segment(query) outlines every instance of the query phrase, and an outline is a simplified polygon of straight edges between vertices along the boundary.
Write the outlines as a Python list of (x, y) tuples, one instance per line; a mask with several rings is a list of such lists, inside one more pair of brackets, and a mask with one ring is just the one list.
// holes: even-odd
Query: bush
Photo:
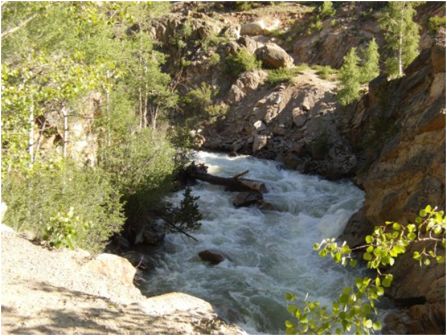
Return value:
[(322, 78), (328, 80), (332, 80), (336, 79), (338, 71), (330, 66), (326, 65), (326, 66), (317, 65), (313, 67), (315, 69), (317, 74)]
[(446, 17), (444, 16), (442, 17), (438, 16), (434, 16), (430, 18), (429, 19), (428, 24), (429, 30), (432, 35), (436, 35), (440, 28), (446, 26)]
[(301, 64), (303, 65), (295, 66), (296, 67), (285, 69), (287, 68), (282, 68), (268, 71), (267, 83), (271, 85), (277, 85), (283, 82), (289, 82), (301, 72), (307, 68), (309, 68), (307, 64)]
[(333, 5), (331, 1), (324, 1), (319, 9), (320, 14), (322, 18), (327, 18), (332, 16), (335, 15), (336, 11), (333, 7)]
[(257, 60), (255, 55), (251, 54), (247, 49), (242, 49), (234, 55), (228, 56), (225, 61), (226, 65), (226, 72), (232, 76), (237, 77), (244, 72), (262, 68), (261, 67), (261, 62)]
[(31, 170), (22, 172), (12, 171), (3, 181), (4, 190), (3, 195), (8, 207), (5, 217), (5, 223), (19, 231), (28, 230), (35, 233), (37, 240), (47, 240), (52, 247), (78, 247), (94, 252), (100, 251), (111, 236), (120, 230), (124, 221), (119, 194), (110, 182), (108, 175), (102, 169), (89, 167), (81, 168), (69, 161), (61, 162), (50, 164), (35, 164)]
[(112, 146), (103, 148), (100, 154), (99, 165), (113, 177), (113, 186), (126, 198), (136, 194), (142, 191), (148, 192), (161, 189), (165, 189), (165, 184), (170, 178), (174, 169), (174, 163), (173, 159), (175, 151), (163, 132), (150, 129), (144, 129), (137, 132), (129, 134), (123, 142)]
[(184, 98), (184, 102), (186, 106), (187, 111), (190, 116), (197, 115), (205, 115), (207, 112), (207, 108), (212, 105), (214, 96), (216, 92), (215, 91), (212, 86), (205, 82), (202, 82), (198, 88), (190, 90)]

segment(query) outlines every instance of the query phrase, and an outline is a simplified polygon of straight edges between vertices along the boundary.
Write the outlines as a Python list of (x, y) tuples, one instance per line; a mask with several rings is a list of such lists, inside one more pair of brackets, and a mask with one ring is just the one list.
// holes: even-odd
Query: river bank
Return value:
[(126, 259), (110, 254), (101, 254), (95, 257), (84, 251), (58, 250), (49, 250), (28, 241), (2, 224), (1, 233), (2, 265), (2, 334), (231, 334), (244, 334), (240, 328), (226, 323), (219, 318), (210, 304), (198, 298), (182, 293), (174, 293), (148, 298), (142, 295), (132, 283), (136, 270)]

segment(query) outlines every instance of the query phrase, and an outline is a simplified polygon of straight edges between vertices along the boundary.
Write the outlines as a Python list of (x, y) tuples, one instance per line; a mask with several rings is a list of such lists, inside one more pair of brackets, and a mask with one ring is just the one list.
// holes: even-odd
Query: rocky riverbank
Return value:
[(143, 296), (133, 283), (136, 270), (126, 259), (110, 254), (91, 255), (84, 251), (50, 250), (34, 244), (20, 236), (7, 227), (2, 226), (1, 238), (2, 248), (2, 334), (244, 334), (243, 330), (234, 325), (227, 324), (217, 316), (210, 304), (198, 298), (182, 293), (171, 293), (149, 298)]

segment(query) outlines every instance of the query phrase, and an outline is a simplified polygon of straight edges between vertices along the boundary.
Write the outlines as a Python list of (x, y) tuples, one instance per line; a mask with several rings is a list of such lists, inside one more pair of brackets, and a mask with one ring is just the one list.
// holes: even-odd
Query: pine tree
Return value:
[(415, 9), (418, 3), (410, 2), (398, 2), (390, 2), (379, 19), (379, 23), (384, 33), (384, 36), (387, 43), (387, 47), (389, 54), (386, 64), (387, 71), (390, 77), (401, 77), (403, 74), (403, 68), (410, 64), (414, 60), (418, 54), (419, 40), (419, 25), (412, 20), (416, 12)]
[(374, 38), (373, 38), (368, 45), (367, 49), (365, 50), (364, 57), (364, 61), (361, 71), (361, 80), (360, 78), (361, 83), (366, 83), (377, 77), (380, 73), (379, 62), (380, 54), (379, 56), (378, 46)]
[(360, 90), (360, 77), (359, 58), (356, 52), (356, 48), (351, 48), (350, 50), (344, 58), (344, 62), (341, 68), (339, 77), (341, 82), (341, 88), (338, 93), (338, 97), (339, 102), (343, 105), (347, 105), (358, 99)]

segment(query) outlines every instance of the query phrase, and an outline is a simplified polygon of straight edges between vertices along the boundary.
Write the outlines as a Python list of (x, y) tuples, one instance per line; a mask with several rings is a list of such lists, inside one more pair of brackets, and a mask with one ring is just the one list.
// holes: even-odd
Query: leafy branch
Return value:
[(420, 211), (413, 224), (402, 225), (396, 222), (388, 221), (383, 225), (375, 228), (372, 234), (365, 237), (365, 244), (351, 249), (344, 241), (341, 245), (333, 238), (325, 239), (319, 243), (315, 243), (313, 247), (321, 257), (330, 256), (338, 265), (355, 267), (357, 262), (353, 255), (356, 250), (364, 251), (362, 257), (367, 263), (367, 268), (377, 271), (375, 277), (356, 278), (354, 286), (344, 288), (341, 294), (332, 304), (331, 308), (323, 306), (317, 301), (309, 301), (306, 295), (300, 307), (296, 304), (297, 298), (293, 293), (286, 293), (289, 313), (293, 316), (293, 320), (287, 320), (285, 324), (287, 334), (325, 334), (335, 330), (338, 335), (354, 330), (356, 334), (369, 334), (382, 328), (376, 317), (377, 313), (376, 303), (384, 294), (385, 288), (390, 287), (393, 281), (393, 275), (382, 271), (394, 265), (397, 257), (405, 253), (411, 244), (418, 242), (425, 242), (425, 247), (420, 251), (414, 251), (413, 258), (421, 265), (430, 265), (433, 260), (439, 263), (445, 262), (445, 256), (439, 253), (440, 245), (445, 251), (445, 235), (446, 225), (444, 211), (439, 211), (429, 205)]

